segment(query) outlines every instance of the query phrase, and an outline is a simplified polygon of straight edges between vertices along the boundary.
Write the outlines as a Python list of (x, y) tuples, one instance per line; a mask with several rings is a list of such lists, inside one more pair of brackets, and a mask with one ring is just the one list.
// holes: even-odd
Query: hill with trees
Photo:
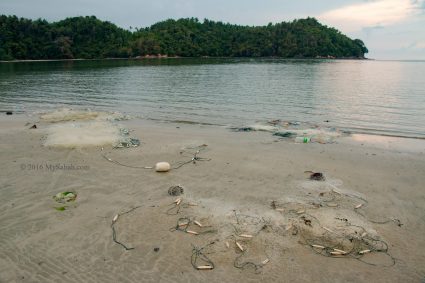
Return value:
[(352, 40), (337, 30), (323, 25), (314, 18), (302, 19), (263, 26), (244, 26), (212, 21), (206, 19), (202, 22), (195, 18), (162, 21), (146, 28), (142, 28), (131, 31), (123, 29), (109, 22), (100, 20), (93, 16), (67, 18), (58, 22), (50, 23), (43, 19), (34, 20), (2, 15), (0, 19), (0, 60), (51, 59), (92, 59), (115, 58), (130, 58), (154, 55), (188, 57), (271, 57), (294, 58), (363, 58), (368, 51), (363, 42), (359, 39)]

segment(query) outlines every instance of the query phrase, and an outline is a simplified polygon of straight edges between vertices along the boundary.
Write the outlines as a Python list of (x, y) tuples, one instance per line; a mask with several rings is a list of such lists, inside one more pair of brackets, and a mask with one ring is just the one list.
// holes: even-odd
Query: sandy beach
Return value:
[[(224, 127), (170, 123), (137, 119), (119, 122), (142, 142), (139, 147), (118, 149), (105, 145), (102, 152), (100, 146), (66, 148), (46, 146), (46, 129), (52, 125), (35, 116), (15, 115), (2, 115), (0, 122), (0, 189), (0, 282), (314, 282), (423, 282), (425, 278), (425, 140), (361, 135), (339, 137), (335, 143), (325, 144), (315, 143), (297, 144), (287, 139), (279, 139), (266, 131), (234, 132)], [(158, 173), (151, 169), (127, 167), (151, 167), (160, 161), (186, 165), (165, 173)], [(58, 203), (53, 198), (58, 192), (76, 192), (75, 202)], [(184, 187), (184, 195), (170, 196), (167, 189), (177, 185)], [(307, 171), (320, 172), (326, 177), (324, 181), (310, 180)], [(194, 163), (190, 162), (196, 152), (201, 149), (197, 157), (204, 158)], [(116, 239), (131, 250), (113, 241), (113, 227), (116, 233)], [(199, 266), (207, 266), (213, 270), (195, 270)], [(359, 252), (371, 247), (371, 251), (360, 256)], [(347, 253), (329, 255), (339, 249)], [(38, 129), (29, 129), (35, 122)], [(182, 200), (177, 206), (174, 201), (178, 198)], [(54, 209), (63, 206), (65, 211)]]

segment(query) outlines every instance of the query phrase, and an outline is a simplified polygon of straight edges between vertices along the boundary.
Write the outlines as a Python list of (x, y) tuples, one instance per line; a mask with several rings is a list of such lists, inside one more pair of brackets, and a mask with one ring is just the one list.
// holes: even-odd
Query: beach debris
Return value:
[(206, 158), (199, 157), (198, 154), (208, 146), (207, 144), (203, 144), (192, 148), (183, 149), (180, 153), (181, 154), (186, 153), (184, 152), (188, 149), (195, 150), (191, 159), (186, 161), (180, 161), (173, 164), (172, 169), (178, 169), (187, 164), (191, 163), (196, 164), (197, 161), (210, 161), (210, 159)]
[(114, 149), (121, 148), (127, 148), (140, 146), (140, 140), (136, 138), (127, 137), (120, 140), (116, 143), (113, 146)]
[(253, 235), (246, 234), (242, 234), (240, 235), (239, 236), (239, 237), (246, 238), (253, 238)]
[(295, 136), (298, 134), (291, 132), (286, 131), (284, 132), (276, 132), (272, 135), (275, 136), (276, 136), (284, 138), (290, 138)]
[(213, 266), (209, 265), (205, 265), (201, 266), (197, 266), (197, 269), (200, 270), (212, 270), (213, 268)]
[(109, 157), (103, 153), (104, 149), (105, 148), (101, 147), (101, 156), (108, 161), (117, 165), (118, 165), (129, 168), (140, 169), (152, 169), (155, 167), (149, 166), (136, 166), (125, 164), (122, 163)]
[(312, 222), (309, 218), (308, 220), (305, 216), (302, 216), (301, 218), (304, 222), (304, 224), (308, 226), (312, 226)]
[(35, 124), (33, 125), (28, 129), (37, 129), (37, 125)]
[(170, 171), (171, 168), (170, 163), (166, 162), (160, 162), (156, 163), (155, 167), (155, 171), (158, 172), (166, 172)]
[(180, 218), (177, 223), (178, 228), (179, 227), (188, 226), (190, 223), (190, 219), (188, 218)]
[(319, 172), (307, 171), (304, 172), (306, 173), (310, 173), (310, 175), (309, 179), (311, 180), (320, 181), (324, 181), (326, 179), (323, 173)]
[(364, 204), (359, 204), (355, 206), (355, 209), (358, 209), (362, 207), (363, 205)]
[(130, 130), (126, 128), (120, 128), (119, 130), (121, 135), (126, 136), (128, 136), (130, 134)]
[(248, 132), (255, 131), (250, 127), (242, 127), (240, 128), (233, 128), (234, 131), (241, 132)]
[[(202, 247), (197, 247), (192, 244), (192, 248), (191, 263), (194, 269), (197, 270), (210, 270), (214, 269), (215, 265), (214, 264), (208, 256), (209, 252), (205, 252), (207, 249), (215, 244), (217, 240), (215, 240)], [(200, 264), (198, 264), (198, 261), (203, 262)]]
[(172, 203), (175, 203), (177, 206), (180, 205), (180, 204), (182, 200), (183, 199), (179, 198), (177, 199)]
[(189, 224), (189, 222), (185, 222), (187, 223), (181, 223), (177, 225), (180, 227), (182, 227), (190, 225)]
[(268, 258), (264, 260), (260, 263), (263, 265), (268, 264), (266, 263), (270, 262), (270, 258), (269, 260)]
[(347, 255), (347, 252), (339, 249), (334, 249), (334, 251), (345, 255), (346, 253)]
[(183, 194), (184, 193), (184, 189), (181, 185), (177, 185), (175, 186), (171, 186), (168, 190), (168, 194), (171, 196), (178, 196)]
[(226, 248), (230, 248), (230, 245), (228, 241), (225, 242)]
[(243, 252), (244, 252), (244, 248), (243, 247), (240, 243), (236, 241), (237, 242), (235, 242), (237, 247)]
[(275, 136), (282, 138), (289, 138), (295, 141), (295, 143), (318, 143), (323, 144), (334, 143), (336, 138), (338, 138), (344, 135), (348, 135), (350, 133), (327, 126), (322, 126), (305, 122), (273, 120), (272, 120), (267, 122), (264, 124), (258, 124), (237, 128), (231, 128), (231, 130), (238, 132), (244, 132), (263, 131), (272, 133)]
[(296, 137), (295, 139), (295, 143), (309, 143), (311, 140), (311, 138), (309, 137)]
[(246, 132), (259, 131), (270, 132), (274, 132), (278, 130), (278, 128), (274, 126), (269, 125), (265, 125), (257, 124), (255, 125), (249, 126), (237, 128), (230, 128), (233, 130), (237, 132)]
[[(323, 192), (323, 185), (316, 184), (309, 182), (303, 182), (308, 186), (320, 190), (318, 193), (296, 191), (300, 193), (305, 193), (305, 200), (298, 196), (294, 197), (292, 196), (285, 198), (284, 203), (274, 200), (271, 201), (270, 206), (273, 210), (282, 209), (284, 218), (287, 222), (283, 225), (278, 222), (270, 223), (272, 227), (270, 231), (278, 233), (285, 236), (293, 235), (299, 238), (299, 243), (309, 246), (311, 250), (322, 256), (338, 258), (353, 258), (369, 265), (391, 267), (396, 263), (396, 259), (389, 253), (389, 245), (379, 236), (374, 236), (367, 233), (365, 227), (369, 223), (385, 224), (393, 221), (399, 223), (395, 218), (390, 218), (382, 221), (374, 220), (368, 218), (365, 211), (353, 209), (360, 204), (364, 206), (368, 204), (368, 200), (359, 193), (346, 191), (342, 192), (333, 192), (338, 189), (334, 184), (335, 180), (331, 183), (326, 181), (326, 187), (329, 186), (327, 190)], [(368, 258), (367, 261), (362, 259), (363, 255), (371, 252), (380, 253), (386, 255), (385, 260), (381, 262), (381, 258)], [(340, 217), (344, 210), (352, 210), (363, 217), (356, 220), (354, 216)], [(234, 231), (246, 231), (244, 227), (236, 227)], [(236, 262), (235, 267), (243, 266)], [(245, 225), (238, 220), (236, 224)], [(311, 174), (316, 173), (311, 171), (305, 171)], [(309, 209), (314, 205), (317, 209)], [(336, 207), (336, 209), (330, 209), (326, 207)], [(257, 266), (252, 262), (249, 266)], [(248, 247), (247, 252), (252, 252)], [(333, 219), (331, 223), (331, 218), (336, 219), (338, 222)], [(300, 213), (306, 210), (309, 212)], [(258, 238), (256, 235), (254, 241)]]
[[(195, 221), (187, 217), (182, 217), (177, 220), (177, 223), (174, 227), (170, 228), (170, 231), (178, 231), (188, 233), (194, 235), (199, 235), (209, 233), (215, 233), (218, 231), (214, 229), (205, 230), (204, 228), (208, 227), (210, 226), (207, 226), (195, 224)], [(199, 231), (197, 231), (191, 230), (192, 223), (199, 227), (197, 230)], [(176, 215), (174, 214), (167, 214), (170, 215)]]
[(161, 249), (159, 247), (155, 247), (154, 250), (156, 252), (157, 252)]
[(62, 207), (55, 207), (56, 210), (61, 211), (65, 211), (66, 209), (66, 207), (64, 206), (60, 206)]
[(74, 201), (77, 197), (77, 193), (75, 192), (69, 191), (65, 191), (67, 192), (62, 192), (58, 193), (54, 196), (53, 197), (54, 200), (60, 203), (64, 203)]
[(195, 224), (200, 227), (203, 227), (203, 225), (199, 222), (195, 220), (193, 221), (194, 223)]
[(116, 214), (112, 220), (111, 224), (112, 234), (112, 238), (115, 243), (121, 246), (126, 250), (131, 250), (135, 249), (133, 247), (129, 247), (125, 244), (119, 241), (118, 241), (116, 233), (115, 225), (117, 222), (119, 217), (123, 215), (128, 214), (132, 212), (141, 207), (142, 206), (136, 206), (124, 212)]
[(14, 113), (10, 111), (8, 111), (7, 110), (6, 115), (12, 115)]

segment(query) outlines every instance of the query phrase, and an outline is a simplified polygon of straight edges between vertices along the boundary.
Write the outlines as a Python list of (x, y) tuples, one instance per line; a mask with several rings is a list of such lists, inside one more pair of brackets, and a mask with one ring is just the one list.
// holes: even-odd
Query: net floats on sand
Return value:
[(160, 162), (156, 163), (155, 167), (155, 171), (158, 172), (167, 172), (171, 170), (171, 167), (170, 163), (166, 162)]
[(253, 235), (246, 234), (242, 234), (240, 235), (239, 236), (239, 237), (246, 238), (253, 238)]
[(196, 268), (199, 270), (212, 270), (213, 268), (213, 266), (209, 265), (205, 265), (201, 266), (197, 266)]
[(238, 242), (236, 242), (237, 247), (243, 252), (244, 250), (243, 246)]
[(341, 256), (346, 254), (347, 253), (336, 252), (338, 251), (334, 251), (329, 253), (334, 256)]

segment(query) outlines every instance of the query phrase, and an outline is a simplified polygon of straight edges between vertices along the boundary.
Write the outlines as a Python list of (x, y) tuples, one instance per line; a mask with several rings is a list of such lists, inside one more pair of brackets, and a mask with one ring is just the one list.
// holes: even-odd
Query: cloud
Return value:
[(411, 44), (408, 48), (409, 49), (425, 49), (425, 41), (421, 41), (419, 42), (415, 42)]
[(339, 28), (346, 32), (350, 32), (369, 27), (382, 27), (395, 24), (401, 22), (414, 16), (420, 14), (421, 7), (423, 7), (425, 0), (375, 0), (358, 4), (354, 4), (328, 11), (318, 16), (319, 19), (326, 23)]

